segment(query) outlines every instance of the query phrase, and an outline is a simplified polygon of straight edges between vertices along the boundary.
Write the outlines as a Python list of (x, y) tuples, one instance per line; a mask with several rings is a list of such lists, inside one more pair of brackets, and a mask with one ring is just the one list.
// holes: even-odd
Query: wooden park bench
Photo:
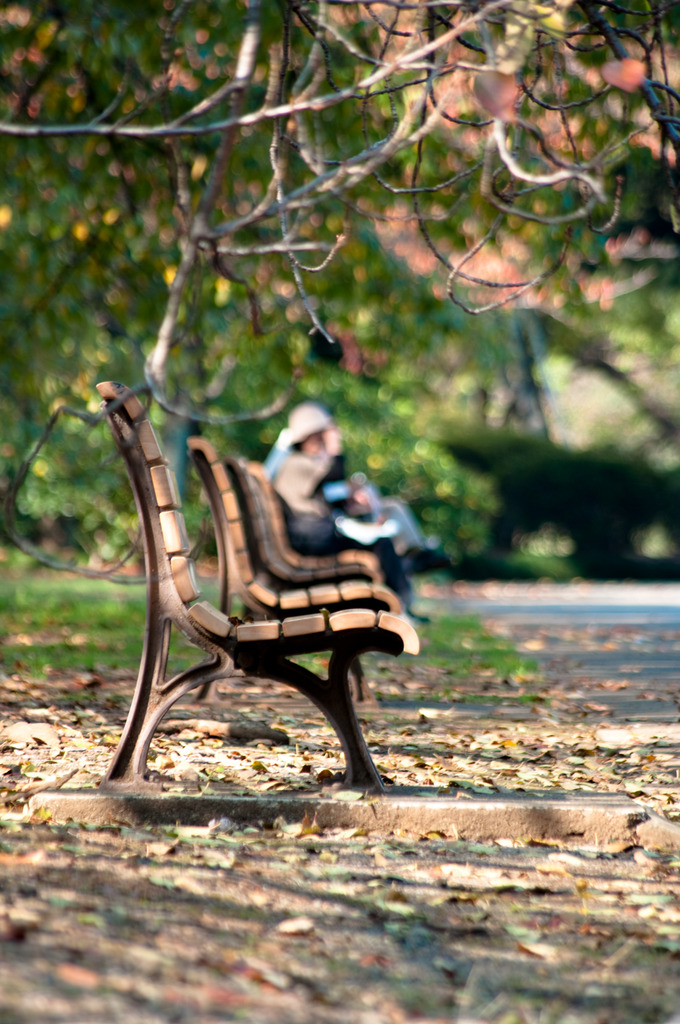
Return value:
[[(293, 567), (282, 564), (268, 539), (267, 512), (241, 459), (221, 459), (211, 442), (199, 435), (188, 439), (189, 450), (204, 488), (213, 521), (218, 554), (218, 573), (220, 584), (219, 610), (229, 615), (238, 599), (254, 617), (283, 619), (295, 614), (363, 608), (401, 613), (402, 609), (399, 597), (384, 584), (354, 576), (354, 572), (366, 571), (366, 563), (357, 562), (352, 556), (373, 553), (351, 550), (345, 564), (332, 559), (328, 567), (322, 559), (309, 559), (307, 565)], [(354, 700), (363, 704), (375, 703), (358, 658), (350, 673), (351, 689)], [(201, 700), (215, 696), (212, 688), (201, 691)]]
[[(400, 613), (402, 609), (399, 597), (386, 585), (353, 576), (353, 571), (362, 571), (355, 561), (349, 561), (344, 567), (332, 566), (330, 570), (322, 563), (294, 568), (284, 566), (265, 540), (268, 530), (264, 511), (258, 504), (253, 491), (249, 489), (244, 468), (237, 460), (222, 460), (210, 441), (197, 436), (188, 438), (190, 454), (203, 484), (215, 527), (220, 583), (220, 609), (228, 614), (236, 597), (254, 614), (261, 617), (285, 616), (324, 609), (334, 610), (363, 607)], [(347, 573), (351, 578), (341, 578)]]
[[(149, 784), (147, 762), (150, 743), (164, 716), (181, 697), (241, 669), (247, 676), (286, 683), (305, 695), (322, 711), (337, 734), (345, 754), (345, 785), (381, 793), (382, 782), (366, 746), (351, 698), (348, 675), (352, 664), (363, 651), (379, 651), (395, 655), (418, 652), (418, 636), (408, 621), (388, 611), (355, 608), (329, 613), (321, 611), (258, 622), (244, 622), (228, 616), (201, 597), (174, 478), (165, 460), (143, 405), (127, 387), (111, 381), (96, 385), (118, 449), (125, 462), (135, 500), (144, 547), (147, 601), (144, 645), (133, 698), (121, 740), (101, 784), (102, 788), (138, 790)], [(168, 678), (167, 667), (171, 632), (173, 625), (203, 654), (202, 661)], [(322, 652), (330, 654), (326, 678), (291, 660), (301, 655)]]

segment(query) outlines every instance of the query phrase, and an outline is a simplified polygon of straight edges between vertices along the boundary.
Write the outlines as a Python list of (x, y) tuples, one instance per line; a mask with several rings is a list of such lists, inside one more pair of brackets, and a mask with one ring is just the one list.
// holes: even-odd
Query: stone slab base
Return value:
[(529, 793), (470, 797), (467, 792), (432, 796), (432, 791), (404, 787), (383, 796), (371, 797), (345, 791), (318, 794), (285, 792), (256, 795), (202, 794), (64, 789), (44, 792), (30, 799), (30, 812), (49, 812), (55, 822), (73, 821), (98, 825), (152, 826), (157, 825), (205, 826), (225, 818), (237, 826), (271, 827), (278, 819), (293, 824), (306, 818), (322, 827), (360, 828), (385, 834), (403, 831), (420, 835), (435, 831), (448, 838), (475, 841), (521, 838), (559, 841), (573, 845), (602, 846), (617, 841), (659, 850), (680, 850), (680, 827), (624, 795), (603, 793), (571, 794)]

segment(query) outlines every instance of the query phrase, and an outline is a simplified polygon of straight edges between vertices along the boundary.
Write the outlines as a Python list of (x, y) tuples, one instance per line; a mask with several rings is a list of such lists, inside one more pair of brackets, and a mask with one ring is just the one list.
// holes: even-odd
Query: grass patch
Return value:
[[(17, 672), (36, 680), (43, 680), (53, 673), (96, 671), (99, 666), (136, 673), (142, 650), (145, 618), (146, 594), (144, 585), (127, 585), (47, 571), (20, 571), (12, 569), (5, 577), (0, 595), (0, 672), (7, 675)], [(498, 680), (529, 677), (535, 670), (535, 663), (518, 655), (510, 643), (487, 632), (475, 616), (439, 616), (435, 615), (431, 622), (418, 626), (423, 646), (419, 661), (442, 670), (442, 681), (446, 686), (471, 676), (487, 675)], [(174, 629), (170, 665), (173, 672), (196, 661), (196, 650)], [(201, 582), (206, 598), (216, 601), (216, 583), (202, 578)], [(322, 663), (314, 659), (316, 668)]]
[(104, 662), (111, 668), (130, 668), (133, 672), (139, 662), (143, 637), (145, 610), (145, 586), (128, 586), (52, 573), (36, 573), (5, 581), (0, 596), (0, 631), (2, 635), (0, 650), (0, 665), (6, 674), (18, 670), (36, 679), (44, 679), (49, 672), (95, 670), (98, 664)]
[(433, 617), (432, 621), (419, 628), (423, 645), (423, 654), (429, 665), (445, 667), (450, 677), (462, 679), (474, 675), (484, 674), (499, 679), (528, 679), (537, 672), (537, 662), (519, 655), (510, 642), (489, 633), (475, 615), (458, 616), (443, 615)]
[[(125, 669), (135, 674), (139, 665), (143, 643), (146, 606), (146, 590), (143, 584), (121, 584), (42, 570), (35, 572), (10, 572), (6, 574), (0, 594), (0, 672), (10, 674), (17, 671), (37, 680), (43, 680), (51, 673), (94, 671), (102, 664), (109, 669)], [(171, 656), (173, 671), (197, 660), (195, 650), (174, 630)]]

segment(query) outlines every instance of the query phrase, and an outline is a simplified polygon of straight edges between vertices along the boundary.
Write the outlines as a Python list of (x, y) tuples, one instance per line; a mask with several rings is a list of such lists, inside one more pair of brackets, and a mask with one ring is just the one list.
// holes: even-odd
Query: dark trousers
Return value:
[(378, 558), (385, 582), (400, 598), (405, 607), (410, 607), (412, 594), (409, 580), (400, 557), (395, 550), (392, 540), (388, 538), (382, 538), (371, 545), (362, 545), (355, 541), (340, 535), (336, 530), (333, 517), (289, 516), (287, 523), (290, 542), (293, 549), (304, 555), (332, 555), (344, 550), (356, 549), (373, 551)]

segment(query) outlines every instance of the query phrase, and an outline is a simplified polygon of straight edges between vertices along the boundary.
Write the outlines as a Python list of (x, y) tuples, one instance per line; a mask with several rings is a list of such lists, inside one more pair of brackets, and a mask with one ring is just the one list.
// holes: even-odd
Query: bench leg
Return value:
[(207, 686), (213, 680), (227, 674), (230, 659), (216, 655), (166, 681), (165, 677), (171, 626), (170, 620), (160, 618), (147, 632), (134, 695), (120, 742), (106, 773), (100, 783), (102, 789), (141, 790), (149, 785), (147, 763), (149, 748), (154, 734), (161, 720), (177, 700), (197, 686)]
[(195, 699), (197, 703), (206, 704), (218, 704), (222, 702), (217, 689), (217, 685), (216, 680), (201, 686), (196, 695)]
[[(249, 675), (272, 679), (293, 686), (309, 699), (320, 709), (335, 731), (342, 746), (346, 763), (345, 785), (376, 793), (384, 793), (384, 786), (368, 750), (355, 710), (351, 692), (350, 673), (359, 653), (353, 645), (350, 649), (334, 650), (331, 654), (328, 671), (328, 678), (324, 680), (309, 670), (289, 660), (287, 656), (302, 652), (290, 649), (290, 644), (287, 649), (261, 649), (253, 652), (240, 650), (237, 659), (237, 666), (243, 668)], [(303, 651), (309, 652), (308, 645)]]

